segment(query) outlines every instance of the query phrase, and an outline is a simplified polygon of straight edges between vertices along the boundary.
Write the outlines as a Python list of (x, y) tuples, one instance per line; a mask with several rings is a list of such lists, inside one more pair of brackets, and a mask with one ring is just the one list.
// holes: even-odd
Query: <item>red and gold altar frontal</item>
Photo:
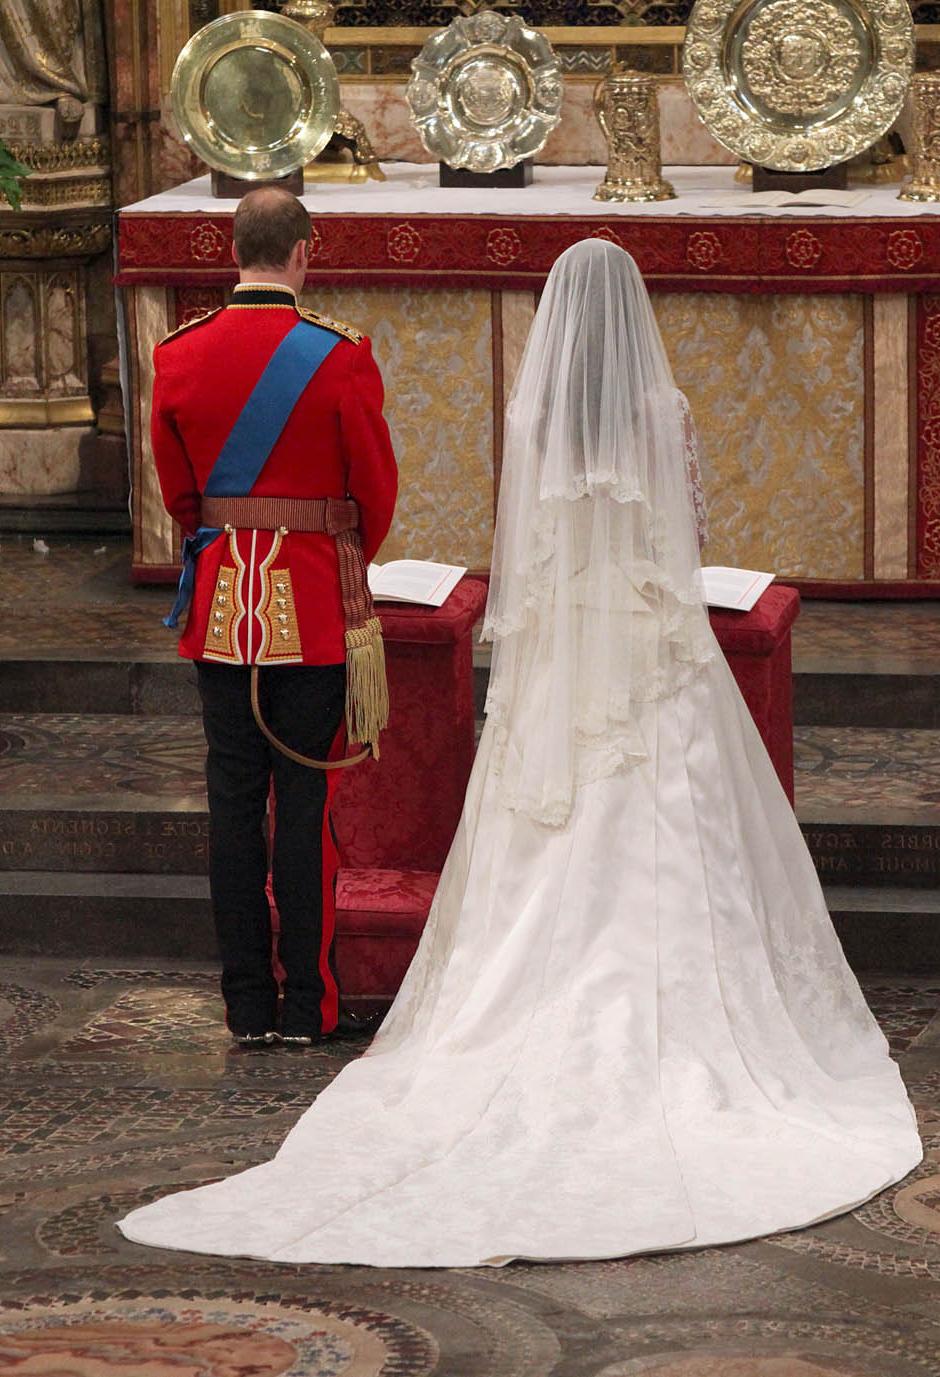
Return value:
[[(667, 169), (680, 196), (659, 206), (608, 206), (591, 202), (598, 167), (539, 168), (535, 186), (517, 192), (440, 190), (428, 165), (388, 165), (388, 182), (371, 188), (317, 187), (305, 198), (314, 222), (307, 303), (370, 334), (387, 386), (387, 412), (401, 466), (401, 495), (395, 524), (380, 558), (423, 557), (488, 569), (501, 461), (503, 412), (542, 284), (556, 256), (576, 240), (600, 235), (631, 251), (650, 285), (678, 383), (689, 396), (700, 435), (710, 515), (709, 563), (765, 568), (821, 592), (919, 591), (925, 581), (940, 580), (940, 215), (932, 208), (898, 202), (896, 186), (873, 187), (855, 207), (744, 213), (731, 168)], [(154, 343), (193, 314), (221, 304), (235, 277), (230, 256), (233, 203), (213, 201), (202, 179), (129, 208), (120, 214), (118, 280), (123, 291), (127, 326), (136, 578), (175, 578), (180, 535), (162, 509), (146, 432)]]

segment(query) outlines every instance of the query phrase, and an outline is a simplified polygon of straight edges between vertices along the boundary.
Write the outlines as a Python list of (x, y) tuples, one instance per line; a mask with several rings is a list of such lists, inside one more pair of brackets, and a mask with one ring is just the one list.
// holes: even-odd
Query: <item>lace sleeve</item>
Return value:
[(693, 507), (700, 551), (708, 541), (708, 521), (698, 451), (696, 430), (687, 399), (680, 392), (684, 445), (684, 451), (690, 497)]

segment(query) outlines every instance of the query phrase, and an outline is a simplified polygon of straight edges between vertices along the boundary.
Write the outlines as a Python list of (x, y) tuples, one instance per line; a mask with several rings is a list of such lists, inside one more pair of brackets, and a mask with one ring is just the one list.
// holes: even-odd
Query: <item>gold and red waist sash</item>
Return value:
[[(307, 499), (249, 496), (202, 498), (203, 525), (219, 528), (228, 536), (232, 564), (223, 557), (218, 573), (206, 631), (204, 658), (228, 663), (275, 664), (303, 663), (290, 567), (277, 564), (283, 538), (292, 531), (328, 535), (335, 540), (344, 617), (347, 676), (346, 720), (349, 739), (372, 746), (372, 755), (378, 755), (379, 734), (387, 726), (389, 709), (381, 622), (376, 618), (360, 541), (358, 505), (351, 499)], [(249, 641), (246, 656), (239, 651), (239, 629), (247, 617)], [(257, 562), (259, 597), (253, 600), (254, 568)], [(259, 535), (270, 542), (263, 552), (256, 549)], [(251, 538), (250, 550), (242, 552), (239, 538)], [(247, 599), (243, 591), (247, 570), (249, 587)], [(254, 618), (258, 624), (257, 642), (253, 635)]]

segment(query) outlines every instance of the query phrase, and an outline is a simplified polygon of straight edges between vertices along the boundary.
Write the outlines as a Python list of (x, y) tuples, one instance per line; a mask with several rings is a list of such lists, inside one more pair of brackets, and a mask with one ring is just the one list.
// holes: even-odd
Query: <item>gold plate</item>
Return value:
[(245, 180), (268, 180), (286, 175), (315, 157), (329, 142), (340, 107), (338, 82), (333, 62), (322, 43), (302, 25), (275, 13), (248, 10), (225, 15), (197, 31), (180, 52), (173, 73), (171, 90), (174, 113), (182, 136), (198, 156), (211, 167)]
[(721, 144), (749, 162), (782, 171), (811, 171), (840, 163), (866, 150), (891, 127), (902, 108), (914, 69), (914, 29), (908, 0), (698, 0), (690, 16), (683, 51), (683, 71), (688, 90), (706, 126)]

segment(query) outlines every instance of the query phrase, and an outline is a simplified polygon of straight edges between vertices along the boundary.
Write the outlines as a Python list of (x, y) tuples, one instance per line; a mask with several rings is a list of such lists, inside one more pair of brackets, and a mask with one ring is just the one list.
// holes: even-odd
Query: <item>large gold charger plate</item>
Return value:
[(302, 25), (275, 13), (248, 10), (225, 15), (198, 30), (180, 52), (173, 73), (171, 90), (174, 114), (183, 137), (197, 155), (211, 167), (245, 180), (268, 180), (284, 176), (315, 158), (331, 138), (340, 107), (338, 82), (333, 62), (322, 43)]
[(698, 0), (690, 16), (683, 51), (683, 72), (688, 90), (706, 126), (719, 142), (746, 161), (782, 171), (812, 171), (842, 162), (868, 149), (892, 125), (901, 111), (914, 69), (914, 30), (908, 0)]

